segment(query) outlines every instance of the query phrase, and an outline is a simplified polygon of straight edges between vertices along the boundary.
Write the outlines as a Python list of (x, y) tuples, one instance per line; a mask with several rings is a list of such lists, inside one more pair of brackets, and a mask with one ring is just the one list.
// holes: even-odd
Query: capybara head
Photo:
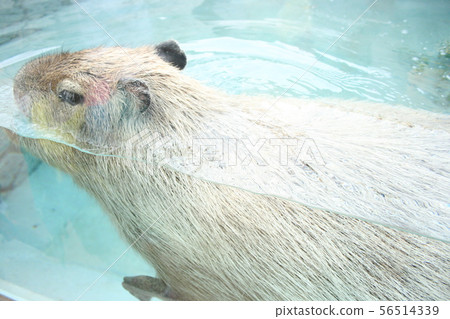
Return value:
[[(95, 129), (97, 134), (111, 134), (113, 128), (117, 130), (120, 126), (133, 125), (155, 113), (162, 115), (162, 108), (151, 107), (161, 99), (157, 91), (163, 91), (163, 95), (170, 94), (170, 87), (164, 86), (164, 79), (170, 80), (181, 69), (186, 65), (186, 56), (175, 41), (168, 41), (153, 47), (144, 47), (136, 49), (112, 48), (99, 48), (70, 53), (63, 53), (41, 57), (26, 64), (16, 76), (14, 86), (14, 96), (19, 107), (30, 119), (34, 124), (38, 124), (41, 128), (53, 128), (83, 140), (82, 131)], [(89, 142), (90, 136), (84, 136), (85, 142)], [(162, 120), (161, 116), (155, 118)]]
[(56, 162), (61, 161), (61, 156), (68, 158), (68, 154), (73, 151), (67, 144), (89, 150), (95, 150), (108, 153), (145, 128), (150, 128), (159, 134), (171, 136), (175, 133), (186, 136), (186, 131), (192, 132), (203, 108), (209, 103), (203, 103), (211, 89), (206, 89), (195, 81), (181, 73), (186, 64), (186, 55), (175, 41), (171, 40), (155, 46), (149, 46), (132, 49), (119, 47), (90, 49), (71, 53), (62, 53), (44, 56), (30, 62), (19, 71), (14, 81), (14, 94), (17, 105), (35, 126), (37, 130), (52, 131), (62, 143), (56, 143), (48, 140), (32, 141), (22, 141), (31, 152), (61, 168)]

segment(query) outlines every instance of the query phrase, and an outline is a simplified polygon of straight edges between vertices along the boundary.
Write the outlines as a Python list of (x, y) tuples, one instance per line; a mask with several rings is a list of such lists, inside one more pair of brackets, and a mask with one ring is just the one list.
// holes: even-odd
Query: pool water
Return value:
[[(40, 1), (4, 2), (0, 3), (0, 86), (10, 87), (15, 73), (30, 58), (46, 52), (73, 51), (91, 47), (120, 45), (132, 47), (176, 39), (189, 58), (185, 73), (203, 82), (232, 94), (240, 94), (314, 98), (323, 97), (365, 100), (425, 109), (435, 112), (450, 113), (450, 31), (448, 24), (450, 5), (449, 1), (402, 1), (380, 0), (370, 7), (374, 1), (275, 1), (124, 1), (64, 1)], [(2, 141), (0, 152), (1, 185), (0, 210), (0, 292), (17, 299), (98, 300), (134, 300), (121, 286), (122, 277), (142, 274), (153, 275), (155, 271), (131, 250), (121, 256), (128, 246), (118, 235), (108, 218), (94, 200), (73, 184), (70, 177), (25, 154), (20, 167), (12, 170), (5, 154), (21, 154)]]

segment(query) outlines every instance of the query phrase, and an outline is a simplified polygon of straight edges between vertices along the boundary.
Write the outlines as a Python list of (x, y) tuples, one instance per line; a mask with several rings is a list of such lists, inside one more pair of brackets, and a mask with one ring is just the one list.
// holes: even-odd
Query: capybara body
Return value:
[[(167, 285), (173, 298), (183, 300), (427, 300), (448, 299), (450, 295), (449, 245), (445, 242), (416, 235), (323, 210), (312, 208), (293, 202), (199, 179), (163, 166), (148, 172), (124, 155), (120, 144), (147, 128), (173, 140), (189, 142), (196, 134), (221, 123), (233, 131), (233, 123), (229, 123), (229, 113), (249, 114), (255, 99), (228, 95), (202, 85), (180, 72), (186, 62), (184, 54), (175, 42), (169, 41), (154, 47), (144, 47), (135, 49), (101, 48), (44, 56), (27, 64), (16, 76), (14, 90), (16, 101), (21, 109), (40, 130), (55, 129), (67, 144), (41, 139), (32, 139), (15, 136), (16, 140), (38, 157), (71, 175), (77, 184), (85, 189), (99, 201), (126, 240), (147, 260), (154, 266), (159, 276)], [(237, 127), (236, 131), (245, 132), (245, 128)]]

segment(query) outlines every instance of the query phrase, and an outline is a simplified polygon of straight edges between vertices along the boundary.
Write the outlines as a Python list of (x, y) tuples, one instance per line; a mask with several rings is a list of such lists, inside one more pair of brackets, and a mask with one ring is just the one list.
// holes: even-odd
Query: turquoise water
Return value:
[[(378, 1), (361, 19), (351, 26), (373, 1), (248, 1), (79, 1), (85, 12), (75, 3), (66, 0), (57, 5), (53, 1), (23, 2), (16, 4), (5, 2), (0, 5), (0, 85), (8, 86), (17, 71), (35, 51), (57, 52), (63, 50), (73, 51), (89, 47), (114, 45), (133, 46), (157, 43), (171, 38), (178, 40), (188, 57), (187, 74), (208, 84), (234, 94), (279, 96), (292, 86), (285, 96), (294, 97), (359, 99), (450, 113), (449, 88), (450, 74), (448, 18), (450, 14), (449, 1)], [(119, 257), (128, 246), (118, 236), (109, 221), (95, 202), (73, 184), (69, 177), (43, 164), (27, 159), (29, 166), (28, 177), (13, 187), (2, 190), (0, 208), (0, 292), (22, 299), (47, 298), (69, 300), (75, 299)], [(133, 299), (121, 286), (122, 275), (152, 274), (153, 270), (130, 250), (81, 298), (98, 300)], [(314, 63), (314, 68), (299, 78)]]
[[(172, 38), (179, 41), (189, 57), (187, 74), (232, 93), (263, 94), (276, 95), (281, 93), (350, 26), (373, 1), (304, 1), (179, 1), (167, 3), (155, 1), (112, 1), (80, 2), (85, 9), (109, 34), (105, 33), (85, 12), (68, 0), (59, 6), (47, 3), (30, 7), (25, 4), (2, 8), (0, 62), (25, 52), (56, 46), (69, 51), (102, 45), (136, 46), (156, 43)], [(448, 1), (394, 1), (380, 0), (354, 25), (286, 95), (298, 97), (332, 96), (338, 98), (360, 98), (376, 101), (392, 103), (449, 113), (449, 64), (448, 49), (450, 38), (448, 23), (450, 12)], [(20, 63), (4, 71), (3, 76), (12, 77)]]

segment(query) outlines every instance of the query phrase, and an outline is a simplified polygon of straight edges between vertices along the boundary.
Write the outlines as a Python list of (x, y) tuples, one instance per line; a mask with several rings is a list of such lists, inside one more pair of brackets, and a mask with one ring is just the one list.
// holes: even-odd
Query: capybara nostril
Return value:
[(28, 118), (31, 118), (31, 108), (32, 104), (31, 97), (30, 95), (25, 94), (23, 95), (19, 95), (15, 97), (15, 100), (16, 104), (21, 112)]

